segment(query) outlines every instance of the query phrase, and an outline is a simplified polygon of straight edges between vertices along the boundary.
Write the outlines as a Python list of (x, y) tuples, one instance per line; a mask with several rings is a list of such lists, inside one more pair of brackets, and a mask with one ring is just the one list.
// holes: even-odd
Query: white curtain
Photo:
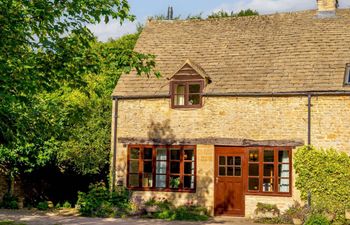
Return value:
[[(289, 178), (290, 171), (289, 171), (289, 156), (288, 151), (281, 151), (283, 152), (282, 159), (282, 163), (288, 163), (288, 164), (282, 164), (281, 167), (281, 174), (279, 175), (280, 177)], [(279, 192), (289, 192), (289, 179), (281, 179), (279, 188)]]

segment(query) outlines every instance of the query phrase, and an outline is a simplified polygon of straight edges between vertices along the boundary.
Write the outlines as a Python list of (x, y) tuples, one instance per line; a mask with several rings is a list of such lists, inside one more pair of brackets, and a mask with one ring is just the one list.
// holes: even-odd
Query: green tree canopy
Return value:
[(259, 13), (257, 11), (249, 9), (245, 9), (247, 10), (241, 10), (240, 12), (236, 13), (232, 12), (234, 11), (228, 12), (223, 10), (217, 11), (219, 12), (213, 12), (210, 16), (209, 14), (208, 18), (216, 18), (231, 17), (235, 17), (252, 16), (259, 15)]
[[(129, 48), (121, 48), (117, 46), (96, 47), (96, 41), (93, 35), (86, 25), (99, 23), (103, 19), (106, 23), (111, 19), (118, 19), (121, 23), (125, 20), (133, 20), (134, 16), (130, 14), (130, 7), (126, 0), (77, 0), (71, 1), (49, 0), (5, 0), (0, 2), (0, 148), (0, 170), (12, 178), (17, 174), (30, 171), (36, 167), (44, 165), (60, 156), (57, 152), (62, 149), (63, 143), (69, 143), (71, 131), (66, 128), (74, 128), (80, 124), (87, 124), (84, 115), (90, 112), (84, 110), (86, 106), (97, 107), (96, 103), (87, 100), (94, 94), (98, 95), (100, 90), (91, 88), (95, 81), (104, 79), (101, 75), (109, 62), (114, 69), (110, 73), (123, 71), (128, 72), (135, 68), (138, 74), (153, 74), (154, 56), (134, 52)], [(110, 82), (115, 82), (118, 76), (116, 75)]]

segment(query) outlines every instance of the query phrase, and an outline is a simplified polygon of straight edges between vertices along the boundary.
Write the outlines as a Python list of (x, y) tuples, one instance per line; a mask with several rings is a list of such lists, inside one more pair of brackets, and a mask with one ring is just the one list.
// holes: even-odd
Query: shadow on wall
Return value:
[(149, 141), (151, 141), (155, 143), (164, 144), (171, 144), (175, 142), (175, 139), (176, 137), (170, 125), (170, 120), (168, 119), (161, 122), (154, 122), (152, 119), (150, 126), (149, 125), (148, 137)]
[[(167, 200), (171, 202), (176, 206), (188, 204), (192, 204), (197, 205), (204, 206), (208, 208), (209, 212), (213, 212), (213, 178), (210, 169), (202, 168), (198, 165), (198, 156), (197, 156), (196, 191), (193, 193), (172, 191), (168, 192), (154, 191), (134, 191), (132, 195), (132, 200), (138, 205), (143, 205), (145, 201), (154, 198), (157, 200)], [(162, 122), (157, 122), (151, 121), (149, 128), (148, 134), (148, 141), (156, 145), (170, 145), (176, 143), (176, 137), (173, 130), (170, 125), (170, 120), (165, 120)], [(117, 169), (122, 171), (125, 170), (125, 165), (120, 165)]]
[(186, 205), (197, 205), (206, 207), (211, 215), (213, 212), (213, 191), (210, 191), (210, 189), (213, 189), (213, 179), (208, 173), (202, 174), (198, 171), (196, 179), (196, 183), (197, 185), (195, 193), (177, 192), (174, 189), (174, 192), (148, 191), (134, 191), (132, 194), (132, 201), (136, 203), (136, 205), (142, 206), (148, 200), (153, 198), (158, 201), (166, 200), (173, 203), (175, 206)]

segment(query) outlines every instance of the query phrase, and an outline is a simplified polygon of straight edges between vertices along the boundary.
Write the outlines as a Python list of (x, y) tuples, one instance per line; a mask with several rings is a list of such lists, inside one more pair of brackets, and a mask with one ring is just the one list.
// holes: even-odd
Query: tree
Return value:
[(209, 14), (208, 18), (216, 18), (231, 17), (235, 17), (252, 16), (259, 15), (259, 13), (257, 11), (249, 9), (245, 10), (241, 10), (240, 12), (236, 13), (232, 12), (234, 11), (228, 12), (223, 10), (217, 11), (219, 12), (213, 12), (210, 16)]
[[(67, 138), (65, 134), (65, 128), (79, 121), (79, 105), (62, 102), (68, 91), (79, 90), (87, 95), (89, 94), (84, 88), (88, 83), (88, 77), (97, 77), (104, 67), (99, 54), (91, 48), (96, 41), (86, 25), (99, 23), (102, 19), (107, 22), (111, 19), (118, 19), (121, 23), (125, 20), (133, 20), (134, 16), (130, 14), (130, 8), (127, 0), (94, 0), (88, 1), (82, 0), (66, 1), (54, 0), (50, 1), (44, 0), (27, 1), (21, 0), (6, 0), (0, 2), (0, 145), (0, 170), (9, 177), (9, 192), (13, 193), (13, 180), (16, 175), (24, 172), (28, 172), (39, 166), (44, 165), (51, 160), (55, 160), (55, 152)], [(154, 66), (154, 56), (137, 53), (130, 50), (125, 50), (123, 55), (115, 56), (117, 66), (122, 66), (127, 72), (136, 67), (137, 73), (150, 75)], [(108, 48), (100, 54), (108, 55)]]
[[(139, 36), (139, 32), (131, 35), (126, 35), (117, 40), (111, 40), (106, 43), (94, 43), (93, 48), (101, 62), (101, 71), (99, 76), (86, 75), (85, 80), (87, 84), (83, 89), (71, 89), (65, 93), (63, 102), (69, 102), (77, 106), (82, 106), (73, 108), (77, 113), (79, 120), (73, 119), (74, 123), (66, 126), (65, 133), (66, 137), (59, 149), (57, 158), (59, 166), (64, 169), (68, 168), (75, 171), (80, 174), (99, 174), (109, 163), (110, 141), (110, 131), (111, 101), (110, 96), (120, 75), (126, 70), (130, 70), (129, 62), (120, 63), (124, 57), (131, 53)], [(70, 110), (66, 107), (63, 107), (64, 110)], [(130, 57), (125, 58), (130, 60)]]

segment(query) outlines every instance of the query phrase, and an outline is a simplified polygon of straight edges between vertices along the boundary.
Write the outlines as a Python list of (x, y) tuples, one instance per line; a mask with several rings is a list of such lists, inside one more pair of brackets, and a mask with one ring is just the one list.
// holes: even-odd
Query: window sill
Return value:
[(260, 196), (269, 196), (284, 197), (292, 197), (292, 193), (270, 193), (254, 192), (245, 192), (245, 195)]
[(172, 192), (189, 193), (196, 193), (196, 190), (194, 189), (181, 189), (183, 190), (177, 189), (171, 189), (167, 188), (163, 189), (144, 188), (139, 188), (131, 187), (126, 188), (133, 191), (143, 191), (160, 192)]

